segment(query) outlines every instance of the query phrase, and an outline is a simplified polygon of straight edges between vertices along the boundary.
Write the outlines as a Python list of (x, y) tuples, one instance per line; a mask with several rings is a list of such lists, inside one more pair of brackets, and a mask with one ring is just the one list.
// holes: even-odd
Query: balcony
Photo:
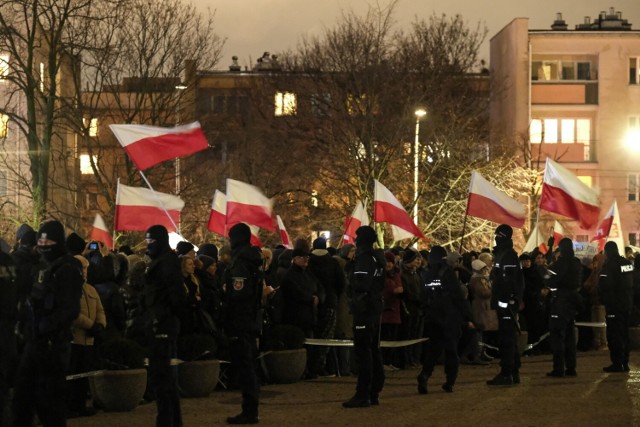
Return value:
[(552, 82), (546, 81), (542, 82), (533, 80), (531, 90), (531, 105), (598, 105), (598, 81), (579, 81), (570, 83), (563, 81), (556, 81)]

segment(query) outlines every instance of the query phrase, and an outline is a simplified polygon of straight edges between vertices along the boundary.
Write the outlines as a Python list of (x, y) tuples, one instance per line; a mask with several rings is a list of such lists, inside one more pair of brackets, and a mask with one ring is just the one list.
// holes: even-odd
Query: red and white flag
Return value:
[(616, 200), (614, 200), (613, 204), (604, 218), (598, 227), (594, 236), (590, 241), (598, 241), (599, 250), (603, 250), (604, 246), (607, 241), (614, 241), (618, 246), (618, 248), (625, 248), (621, 227), (620, 217)]
[(272, 231), (274, 231), (275, 227), (272, 215), (272, 200), (268, 198), (255, 186), (239, 181), (231, 179), (227, 179), (227, 202), (226, 211), (228, 228), (237, 223), (242, 222)]
[(347, 216), (347, 218), (344, 235), (343, 236), (343, 244), (354, 244), (355, 242), (356, 231), (360, 226), (364, 226), (369, 225), (369, 218), (367, 214), (363, 203), (359, 200), (358, 200), (354, 209), (351, 216)]
[[(207, 229), (225, 237), (228, 237), (228, 232), (230, 227), (226, 223), (227, 219), (226, 210), (227, 199), (225, 194), (218, 190), (215, 190), (210, 216), (207, 227)], [(259, 227), (253, 225), (249, 225), (251, 232), (251, 245), (262, 247), (263, 244), (258, 236), (259, 231)]]
[(556, 220), (555, 219), (554, 224), (552, 230), (552, 234), (554, 241), (554, 247), (559, 247), (560, 240), (565, 236), (565, 231), (563, 226)]
[(103, 242), (108, 248), (113, 249), (113, 239), (112, 235), (109, 231), (107, 226), (101, 215), (98, 213), (96, 215), (90, 235), (90, 240)]
[(173, 223), (177, 224), (180, 219), (180, 213), (184, 205), (184, 201), (178, 197), (173, 195), (153, 191), (149, 189), (140, 187), (131, 187), (118, 183), (118, 187), (116, 200), (115, 221), (115, 230), (134, 231), (144, 231), (153, 225), (159, 224), (165, 226), (169, 232), (176, 230), (167, 214), (173, 219)]
[(392, 193), (383, 185), (378, 180), (374, 180), (375, 184), (374, 193), (374, 222), (385, 222), (391, 225), (395, 241), (414, 237), (425, 238), (423, 234), (413, 221), (404, 208)]
[(288, 249), (292, 249), (292, 246), (290, 238), (288, 233), (280, 216), (276, 215), (277, 222), (279, 231), (280, 233), (282, 244)]
[(531, 233), (523, 250), (523, 252), (530, 253), (535, 249), (538, 248), (542, 254), (546, 254), (548, 251), (548, 247), (546, 243), (546, 240), (542, 234), (539, 229), (537, 224), (534, 229)]
[(183, 156), (189, 155), (208, 148), (208, 143), (198, 121), (190, 124), (168, 128), (144, 125), (130, 124), (108, 125), (133, 162), (139, 170), (144, 170), (161, 162)]
[(516, 200), (508, 196), (494, 186), (477, 172), (473, 171), (471, 175), (471, 179), (467, 207), (467, 215), (481, 218), (501, 224), (502, 223), (507, 224), (513, 227), (521, 228), (524, 224), (526, 216), (525, 207)]
[(580, 225), (583, 229), (590, 229), (597, 224), (600, 210), (600, 204), (598, 196), (598, 192), (590, 188), (567, 169), (552, 160), (547, 158), (539, 207), (552, 213), (553, 212), (579, 221)]

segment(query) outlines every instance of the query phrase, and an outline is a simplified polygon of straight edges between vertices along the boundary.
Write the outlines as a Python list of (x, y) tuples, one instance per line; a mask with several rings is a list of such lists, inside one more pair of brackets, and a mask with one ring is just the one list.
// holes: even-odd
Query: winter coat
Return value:
[(98, 293), (96, 289), (88, 283), (84, 283), (82, 293), (80, 304), (80, 313), (72, 325), (73, 343), (78, 345), (89, 346), (94, 345), (95, 339), (93, 335), (87, 333), (96, 323), (106, 327), (106, 316)]
[(283, 278), (280, 290), (283, 294), (284, 300), (283, 323), (292, 325), (296, 325), (307, 331), (313, 329), (316, 323), (317, 317), (317, 309), (313, 303), (314, 296), (318, 297), (318, 283), (308, 270), (292, 264)]
[(402, 283), (400, 273), (396, 266), (390, 271), (385, 271), (385, 286), (383, 294), (384, 300), (384, 310), (382, 314), (382, 318), (381, 323), (386, 324), (401, 324), (401, 303), (400, 294), (394, 293), (394, 290), (402, 287)]
[(471, 305), (474, 324), (478, 330), (487, 331), (496, 331), (498, 328), (498, 321), (496, 311), (491, 308), (491, 284), (488, 277), (474, 273), (470, 281), (468, 289), (472, 297), (472, 301)]
[(313, 275), (318, 279), (324, 290), (325, 294), (325, 299), (320, 309), (330, 309), (335, 310), (338, 302), (338, 296), (343, 292), (345, 285), (345, 279), (344, 274), (337, 260), (324, 249), (314, 249), (310, 256), (308, 268)]

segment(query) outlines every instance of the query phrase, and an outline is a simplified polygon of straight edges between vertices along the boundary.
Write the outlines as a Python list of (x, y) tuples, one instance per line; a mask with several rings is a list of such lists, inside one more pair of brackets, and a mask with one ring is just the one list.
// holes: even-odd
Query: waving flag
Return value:
[(607, 241), (615, 241), (619, 248), (623, 248), (625, 247), (622, 235), (620, 217), (616, 200), (614, 200), (613, 204), (604, 218), (598, 227), (594, 236), (590, 241), (598, 241), (599, 250), (603, 250), (604, 246)]
[(526, 219), (525, 207), (520, 203), (499, 190), (477, 172), (473, 171), (471, 175), (471, 179), (466, 213), (471, 216), (478, 217), (498, 223), (503, 223), (520, 228), (524, 225), (525, 217)]
[(425, 238), (425, 237), (416, 225), (403, 207), (391, 192), (377, 180), (375, 180), (374, 197), (374, 222), (385, 222), (391, 225), (392, 231), (394, 236), (394, 240), (400, 240), (413, 237)]
[(347, 218), (344, 235), (343, 236), (343, 244), (354, 244), (356, 235), (355, 232), (360, 226), (364, 226), (369, 225), (369, 218), (364, 207), (364, 204), (359, 200), (358, 200), (351, 216), (347, 216)]
[[(227, 199), (225, 194), (218, 190), (216, 190), (214, 194), (210, 215), (207, 227), (208, 230), (216, 233), (225, 237), (228, 237), (228, 230), (232, 227), (226, 224), (227, 219), (226, 210)], [(263, 243), (258, 236), (259, 231), (259, 227), (253, 225), (249, 225), (251, 232), (251, 245), (262, 247)]]
[(242, 222), (272, 231), (274, 231), (275, 227), (272, 215), (272, 200), (268, 198), (256, 187), (243, 182), (231, 179), (227, 179), (227, 202), (226, 211), (228, 228), (237, 223)]
[(523, 252), (530, 253), (537, 247), (541, 253), (546, 254), (548, 251), (548, 247), (546, 243), (546, 240), (542, 234), (539, 230), (537, 223), (535, 227), (531, 233), (529, 237), (523, 250)]
[(555, 219), (554, 224), (552, 230), (552, 234), (554, 241), (554, 246), (558, 248), (560, 240), (565, 236), (565, 231), (563, 226), (556, 220)]
[(580, 225), (583, 229), (589, 229), (596, 225), (598, 220), (600, 209), (600, 205), (597, 192), (586, 185), (567, 169), (548, 158), (547, 159), (539, 207), (552, 213), (553, 212), (579, 221)]
[(136, 231), (144, 231), (151, 226), (157, 224), (165, 226), (169, 232), (176, 230), (167, 214), (170, 215), (174, 223), (178, 223), (180, 219), (180, 214), (185, 202), (176, 196), (153, 191), (149, 189), (140, 187), (131, 187), (118, 183), (118, 187), (116, 200), (115, 223), (115, 230)]
[(108, 125), (133, 162), (139, 170), (144, 170), (161, 162), (183, 156), (189, 155), (208, 148), (208, 143), (198, 121), (186, 125), (169, 128), (132, 124)]
[(112, 236), (107, 227), (105, 222), (100, 214), (96, 214), (90, 236), (90, 240), (93, 240), (103, 242), (108, 248), (113, 249), (113, 240)]
[(277, 220), (278, 228), (280, 233), (282, 244), (288, 249), (292, 249), (292, 246), (290, 238), (288, 233), (280, 216), (278, 215), (276, 216)]

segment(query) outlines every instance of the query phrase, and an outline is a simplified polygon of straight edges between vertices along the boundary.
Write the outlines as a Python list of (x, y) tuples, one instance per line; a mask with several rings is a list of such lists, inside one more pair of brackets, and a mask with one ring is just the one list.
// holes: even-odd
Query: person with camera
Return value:
[(44, 426), (66, 426), (66, 389), (65, 380), (72, 337), (71, 332), (72, 322), (78, 317), (83, 284), (82, 267), (78, 260), (68, 254), (65, 243), (64, 227), (59, 221), (49, 221), (42, 225), (37, 234), (37, 247), (42, 258), (27, 300), (26, 343), (17, 373), (14, 392), (13, 409), (15, 426), (31, 426), (35, 412)]

